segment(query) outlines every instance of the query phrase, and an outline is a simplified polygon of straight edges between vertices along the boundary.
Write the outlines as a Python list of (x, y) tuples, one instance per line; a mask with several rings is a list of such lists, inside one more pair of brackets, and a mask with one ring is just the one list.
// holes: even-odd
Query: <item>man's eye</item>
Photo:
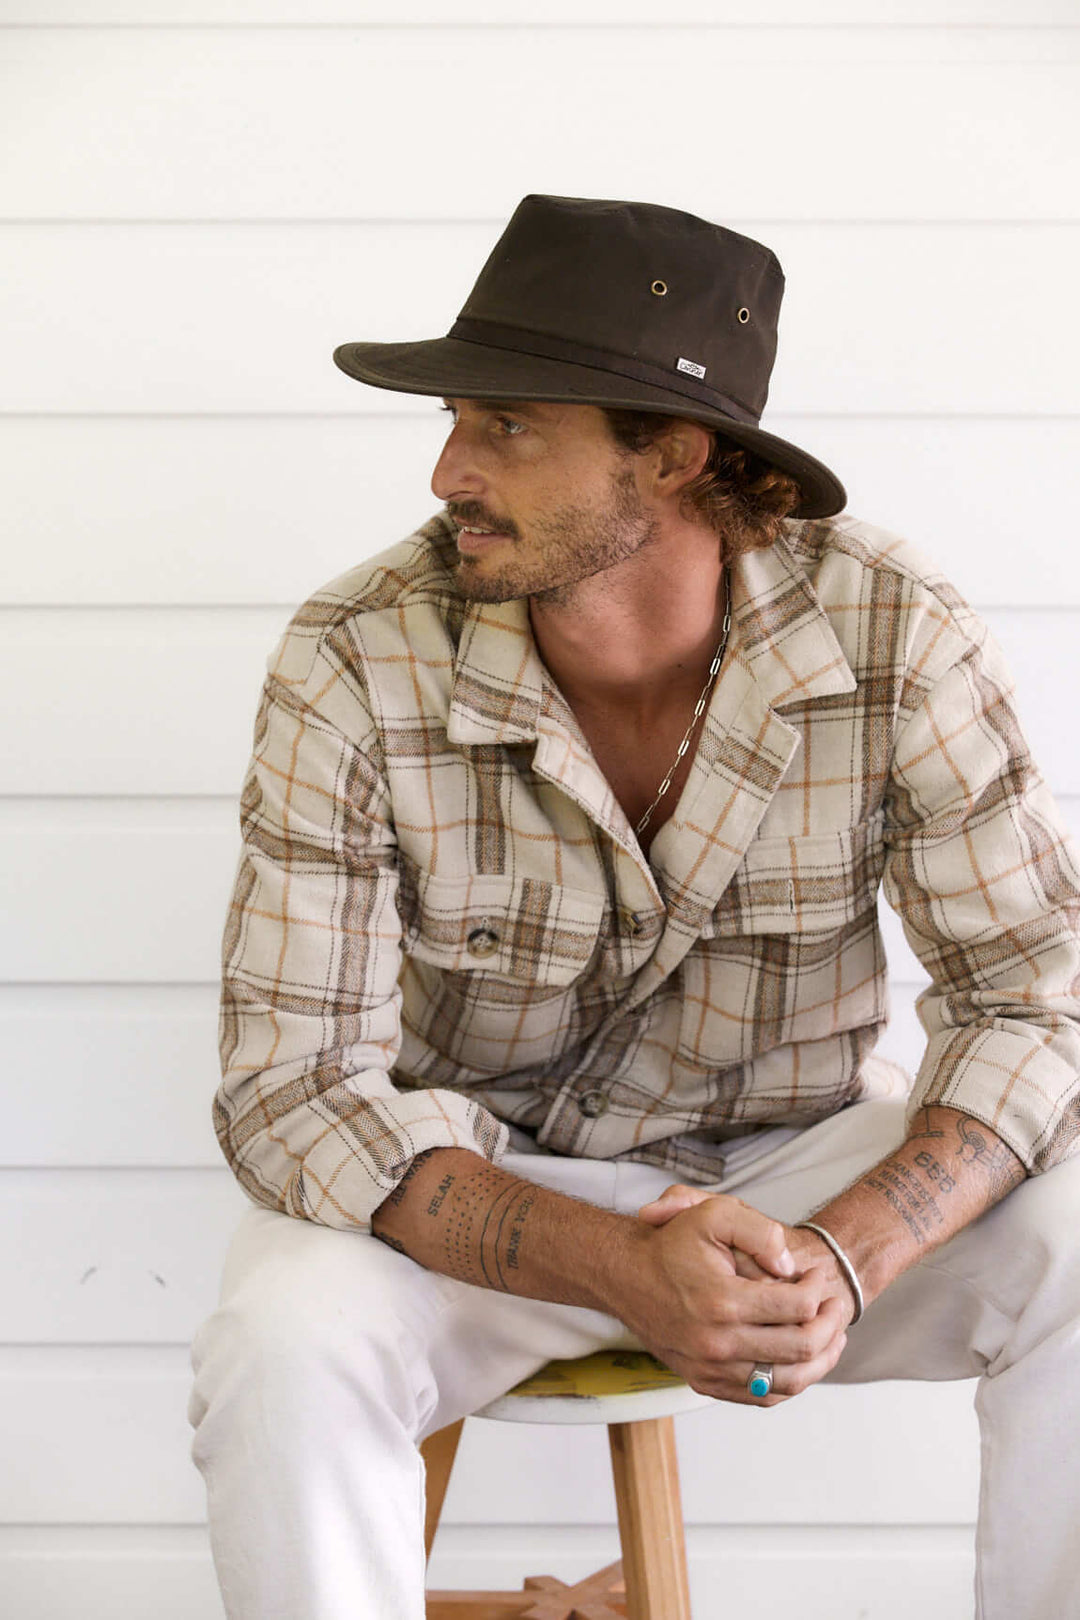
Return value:
[[(516, 419), (497, 413), (492, 419), (498, 428), (508, 436), (516, 436), (521, 432), (525, 431), (525, 424)], [(457, 419), (457, 411), (455, 407), (442, 402), (438, 408), (442, 411), (451, 414), (456, 425)]]

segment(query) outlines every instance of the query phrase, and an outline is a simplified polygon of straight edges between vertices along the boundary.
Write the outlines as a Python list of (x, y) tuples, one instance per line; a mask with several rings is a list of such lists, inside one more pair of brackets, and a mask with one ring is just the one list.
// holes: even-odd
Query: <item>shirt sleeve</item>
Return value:
[(935, 681), (898, 732), (886, 807), (885, 895), (902, 920), (906, 938), (933, 979), (916, 1004), (929, 1043), (910, 1098), (910, 1113), (932, 1102), (964, 1110), (993, 1129), (1018, 1155), (1030, 1172), (1045, 1170), (1076, 1148), (1080, 1114), (1080, 867), (1052, 797), (1033, 762), (1013, 706), (1009, 675), (988, 632), (980, 643)]
[(379, 737), (357, 673), (321, 650), (303, 681), (271, 673), (263, 691), (241, 809), (243, 848), (224, 934), (220, 1043), (223, 1076), (213, 1107), (219, 1144), (244, 1190), (255, 1202), (298, 1218), (348, 1230), (369, 1230), (371, 1216), (419, 1152), (438, 1147), (466, 1148), (494, 1160), (505, 1150), (508, 1130), (481, 1106), (449, 1090), (396, 1089), (391, 1075), (400, 1046), (401, 928), (397, 908), (397, 848)]

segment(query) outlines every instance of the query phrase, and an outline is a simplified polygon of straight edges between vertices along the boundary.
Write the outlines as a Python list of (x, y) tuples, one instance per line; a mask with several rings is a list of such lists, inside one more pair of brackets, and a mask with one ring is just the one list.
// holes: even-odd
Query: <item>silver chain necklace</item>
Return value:
[(693, 731), (704, 710), (726, 649), (731, 623), (730, 583), (724, 570), (725, 610), (720, 643), (710, 666), (708, 677), (695, 706), (692, 718), (679, 746), (674, 760), (662, 782), (654, 799), (635, 826), (635, 833), (640, 837), (660, 801), (668, 792), (674, 775), (687, 751)]

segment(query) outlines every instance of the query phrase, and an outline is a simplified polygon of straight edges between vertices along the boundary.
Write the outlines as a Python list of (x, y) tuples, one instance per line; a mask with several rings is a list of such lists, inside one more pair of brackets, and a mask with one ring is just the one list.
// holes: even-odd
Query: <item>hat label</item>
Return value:
[(706, 374), (706, 367), (685, 358), (681, 357), (678, 359), (676, 369), (681, 372), (688, 373), (698, 378), (704, 378)]

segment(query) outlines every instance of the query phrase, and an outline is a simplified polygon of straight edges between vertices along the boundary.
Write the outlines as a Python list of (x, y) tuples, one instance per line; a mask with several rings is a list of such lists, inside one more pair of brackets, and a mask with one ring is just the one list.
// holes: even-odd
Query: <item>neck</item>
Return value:
[(688, 543), (659, 548), (643, 560), (639, 554), (553, 598), (530, 598), (532, 629), (542, 658), (567, 700), (576, 708), (616, 710), (645, 722), (672, 702), (682, 704), (690, 693), (696, 698), (718, 645), (725, 610), (722, 549), (716, 537), (697, 529)]

